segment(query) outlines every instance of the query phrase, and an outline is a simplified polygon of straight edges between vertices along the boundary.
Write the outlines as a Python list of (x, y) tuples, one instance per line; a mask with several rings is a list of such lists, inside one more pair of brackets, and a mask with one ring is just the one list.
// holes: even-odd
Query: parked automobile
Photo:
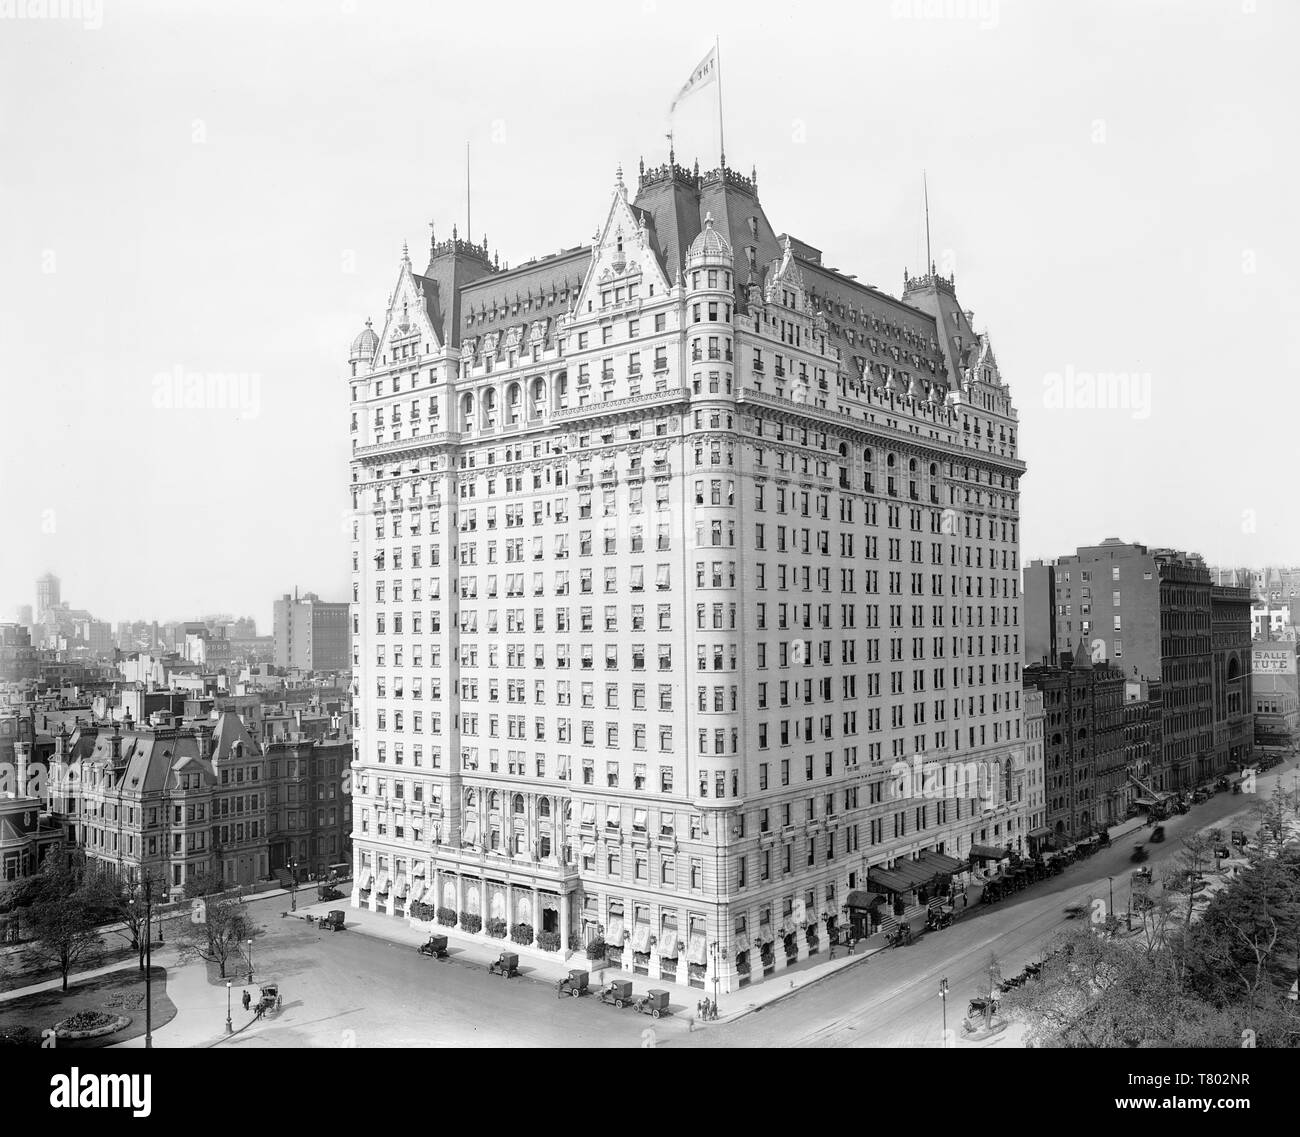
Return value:
[(632, 1002), (632, 983), (627, 980), (612, 980), (604, 985), (598, 993), (598, 997), (602, 1002), (611, 1004), (621, 1009)]
[(331, 884), (323, 882), (317, 885), (318, 900), (321, 902), (327, 902), (343, 898), (343, 893)]
[(441, 934), (431, 934), (427, 942), (418, 947), (419, 953), (433, 958), (447, 958), (448, 954), (447, 946), (448, 942), (448, 936)]
[(1132, 874), (1132, 878), (1135, 883), (1142, 882), (1150, 884), (1152, 880), (1152, 871), (1149, 865), (1136, 870)]
[(340, 931), (345, 929), (345, 913), (341, 910), (330, 910), (325, 917), (320, 918), (320, 925), (322, 929), (328, 929), (335, 932)]
[(667, 1013), (669, 1006), (669, 992), (659, 989), (652, 989), (647, 994), (636, 1000), (633, 1006), (638, 1013), (650, 1014), (654, 1018), (660, 1018), (662, 1014)]
[(1156, 825), (1153, 830), (1150, 837), (1151, 843), (1159, 843), (1165, 841), (1165, 829), (1163, 825)]
[(589, 991), (589, 972), (579, 969), (571, 969), (566, 977), (558, 981), (557, 988), (557, 997), (562, 997), (567, 994), (576, 998)]
[(519, 974), (518, 967), (519, 955), (514, 952), (502, 951), (495, 962), (489, 965), (488, 974), (496, 974), (507, 978), (514, 977)]
[(1233, 846), (1240, 848), (1244, 847), (1246, 843), (1246, 838), (1243, 829), (1233, 829), (1231, 832), (1231, 842)]

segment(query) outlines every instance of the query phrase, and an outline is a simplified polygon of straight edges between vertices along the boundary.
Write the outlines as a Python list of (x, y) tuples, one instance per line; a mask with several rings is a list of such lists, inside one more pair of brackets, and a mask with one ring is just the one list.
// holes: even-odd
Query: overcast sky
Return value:
[[(922, 168), (928, 170), (935, 256), (992, 340), (1021, 417), (1023, 556), (1055, 555), (1108, 536), (1197, 549), (1212, 560), (1300, 562), (1300, 537), (1290, 524), (1297, 401), (1296, 47), (1300, 5), (1274, 0), (1055, 3), (1021, 0), (893, 0), (867, 5), (680, 2), (425, 4), (360, 0), (162, 4), (61, 1), (70, 18), (24, 18), (27, 0), (14, 0), (0, 17), (0, 549), (0, 619), (34, 598), (34, 577), (49, 568), (62, 577), (64, 599), (110, 620), (251, 613), (268, 633), (272, 599), (296, 585), (342, 600), (349, 590), (347, 346), (369, 315), (379, 324), (405, 239), (422, 271), (432, 219), (443, 237), (465, 219), (464, 140), (473, 146), (473, 229), (512, 263), (588, 241), (607, 207), (616, 167), (664, 161), (667, 104), (720, 31), (729, 164), (758, 171), (760, 198), (773, 225), (825, 250), (825, 262), (899, 295), (904, 268), (923, 269)], [(716, 165), (716, 101), (707, 89), (680, 106), (676, 126), (678, 160)], [(168, 407), (168, 375), (233, 376), (231, 407)], [(1098, 372), (1127, 377), (1106, 387), (1117, 407), (1076, 406)]]

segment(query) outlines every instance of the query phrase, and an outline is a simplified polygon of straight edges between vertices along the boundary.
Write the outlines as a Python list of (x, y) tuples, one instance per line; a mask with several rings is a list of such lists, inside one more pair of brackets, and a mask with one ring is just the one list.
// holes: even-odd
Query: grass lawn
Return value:
[[(121, 1031), (100, 1038), (80, 1040), (59, 1040), (57, 1048), (95, 1048), (118, 1043), (143, 1035), (145, 1031), (145, 994), (144, 975), (135, 965), (118, 971), (84, 980), (72, 978), (66, 995), (55, 989), (0, 1003), (0, 1037), (11, 1031), (21, 1034), (23, 1027), (30, 1031), (35, 1045), (39, 1045), (41, 1031), (52, 1029), (56, 1023), (77, 1012), (91, 1010), (131, 1017), (131, 1023)], [(156, 965), (152, 968), (152, 1026), (155, 1031), (176, 1016), (177, 1010), (167, 995), (167, 971)]]

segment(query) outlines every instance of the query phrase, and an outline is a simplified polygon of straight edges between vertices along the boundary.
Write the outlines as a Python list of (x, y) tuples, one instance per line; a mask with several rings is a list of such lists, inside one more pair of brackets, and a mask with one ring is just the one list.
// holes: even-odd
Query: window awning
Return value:
[(774, 939), (772, 927), (770, 923), (764, 923), (760, 925), (758, 936), (758, 941), (760, 945), (764, 945), (771, 944)]
[(703, 965), (707, 962), (707, 937), (702, 933), (691, 934), (687, 952), (688, 964)]
[(634, 809), (634, 818), (633, 822), (634, 828), (646, 828), (647, 820), (648, 813), (647, 809), (642, 808)]
[(477, 821), (471, 820), (466, 823), (464, 831), (463, 843), (472, 845), (478, 843), (478, 825)]
[(587, 801), (582, 803), (582, 808), (581, 819), (584, 824), (595, 824), (595, 818), (596, 806), (594, 802)]
[(678, 955), (678, 930), (675, 923), (671, 924), (665, 923), (662, 928), (657, 944), (657, 951), (660, 958), (676, 959)]
[(363, 891), (370, 889), (374, 879), (372, 871), (363, 871), (358, 881), (358, 888)]
[(970, 860), (992, 860), (996, 861), (1008, 858), (1010, 854), (1006, 849), (984, 845), (973, 845), (970, 851)]
[(644, 570), (643, 566), (633, 566), (631, 569), (631, 585), (633, 589), (641, 589), (644, 585)]
[(581, 848), (581, 854), (583, 858), (587, 858), (594, 859), (596, 850), (594, 842), (584, 842)]
[(610, 916), (606, 934), (606, 943), (617, 947), (621, 947), (623, 941), (624, 929), (624, 921), (622, 916)]
[(649, 941), (651, 933), (650, 923), (643, 921), (634, 922), (632, 936), (632, 947), (634, 952), (645, 953), (649, 951)]
[(620, 807), (616, 805), (607, 805), (606, 824), (610, 827), (617, 828), (620, 823), (621, 814)]
[(379, 874), (376, 891), (381, 895), (389, 893), (390, 888), (391, 878), (387, 872)]
[(750, 950), (751, 946), (750, 938), (748, 933), (736, 933), (733, 948), (734, 954), (737, 956)]
[(661, 564), (657, 566), (656, 575), (656, 584), (659, 589), (667, 589), (670, 584), (670, 572), (669, 565), (665, 564)]
[(394, 895), (398, 898), (402, 898), (408, 895), (408, 887), (407, 878), (403, 875), (397, 877), (394, 889)]

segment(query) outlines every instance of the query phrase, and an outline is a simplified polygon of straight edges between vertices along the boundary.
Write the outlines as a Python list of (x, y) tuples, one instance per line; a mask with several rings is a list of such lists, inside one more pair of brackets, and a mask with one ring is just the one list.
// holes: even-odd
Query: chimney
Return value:
[(30, 752), (30, 743), (15, 741), (13, 745), (16, 763), (16, 790), (17, 796), (27, 796), (28, 770)]

